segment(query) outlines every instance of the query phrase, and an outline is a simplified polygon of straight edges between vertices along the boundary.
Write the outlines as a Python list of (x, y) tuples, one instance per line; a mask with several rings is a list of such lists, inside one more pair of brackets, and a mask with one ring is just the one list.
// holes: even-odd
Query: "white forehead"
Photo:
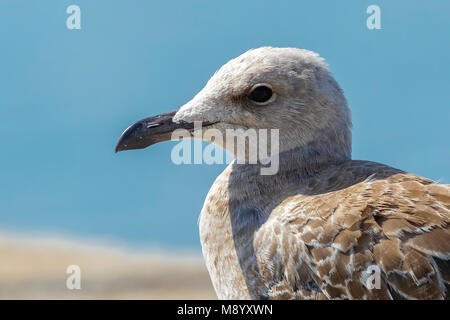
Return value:
[(252, 49), (233, 59), (228, 62), (216, 72), (219, 74), (222, 73), (243, 73), (247, 71), (264, 71), (270, 68), (275, 68), (282, 72), (283, 68), (286, 71), (296, 71), (307, 66), (311, 67), (313, 66), (320, 69), (327, 69), (328, 67), (323, 58), (322, 58), (315, 52), (303, 49), (293, 48), (260, 47), (262, 48)]
[(288, 81), (290, 77), (295, 78), (305, 70), (307, 69), (319, 74), (328, 74), (328, 67), (324, 60), (315, 52), (303, 49), (293, 48), (260, 47), (262, 48), (252, 49), (229, 61), (218, 70), (210, 80), (208, 84), (215, 87), (220, 84), (221, 85), (234, 83), (234, 86), (244, 85), (253, 80), (264, 80), (264, 78), (270, 78), (274, 79), (281, 78)]

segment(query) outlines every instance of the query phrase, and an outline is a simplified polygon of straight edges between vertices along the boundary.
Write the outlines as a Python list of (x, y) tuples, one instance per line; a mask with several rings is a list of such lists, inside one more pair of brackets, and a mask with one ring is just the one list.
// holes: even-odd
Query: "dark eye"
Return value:
[(256, 85), (252, 90), (248, 96), (249, 99), (259, 104), (263, 104), (267, 102), (272, 98), (273, 94), (273, 92), (271, 88), (266, 85)]

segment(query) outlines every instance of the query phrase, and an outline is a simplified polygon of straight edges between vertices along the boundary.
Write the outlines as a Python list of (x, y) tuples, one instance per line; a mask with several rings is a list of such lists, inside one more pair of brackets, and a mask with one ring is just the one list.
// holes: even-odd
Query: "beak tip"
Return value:
[(118, 143), (115, 147), (114, 152), (116, 154), (121, 151), (125, 150), (124, 146), (122, 144)]
[(146, 148), (151, 145), (163, 141), (170, 140), (171, 134), (178, 126), (172, 122), (172, 119), (176, 112), (177, 111), (171, 111), (173, 112), (166, 113), (140, 120), (127, 128), (119, 138), (114, 149), (115, 153), (122, 151)]

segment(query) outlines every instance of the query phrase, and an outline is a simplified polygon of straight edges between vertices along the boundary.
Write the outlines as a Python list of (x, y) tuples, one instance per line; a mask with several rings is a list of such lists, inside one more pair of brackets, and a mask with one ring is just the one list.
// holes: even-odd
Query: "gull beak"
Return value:
[(118, 141), (115, 148), (116, 153), (120, 151), (138, 149), (142, 149), (159, 142), (170, 140), (173, 132), (177, 129), (185, 129), (191, 132), (194, 127), (194, 122), (184, 122), (174, 123), (172, 120), (177, 111), (177, 110), (171, 112), (143, 119), (130, 126), (123, 132)]

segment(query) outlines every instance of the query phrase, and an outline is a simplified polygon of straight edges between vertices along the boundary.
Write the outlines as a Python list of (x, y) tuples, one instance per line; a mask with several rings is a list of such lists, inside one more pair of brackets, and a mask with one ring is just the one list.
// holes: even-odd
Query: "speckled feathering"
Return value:
[[(279, 172), (274, 175), (260, 175), (260, 164), (230, 164), (214, 183), (206, 198), (199, 220), (200, 236), (205, 261), (218, 297), (222, 299), (444, 299), (448, 297), (450, 278), (450, 186), (374, 162), (351, 160), (351, 117), (343, 92), (328, 70), (324, 61), (314, 52), (292, 48), (275, 48), (265, 47), (249, 51), (230, 61), (215, 73), (202, 91), (173, 115), (173, 123), (178, 124), (199, 120), (207, 122), (209, 126), (222, 132), (228, 128), (275, 128), (280, 130)], [(248, 98), (250, 90), (259, 84), (265, 84), (273, 90), (273, 97), (265, 104), (256, 104)], [(372, 265), (380, 269), (380, 286), (371, 289), (367, 286), (368, 270)], [(139, 147), (127, 147), (130, 134), (118, 142), (117, 151)]]

